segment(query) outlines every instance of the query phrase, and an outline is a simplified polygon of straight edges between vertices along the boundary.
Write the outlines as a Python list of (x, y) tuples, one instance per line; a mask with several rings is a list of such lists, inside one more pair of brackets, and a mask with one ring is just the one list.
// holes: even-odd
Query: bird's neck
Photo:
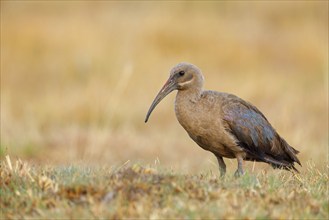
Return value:
[(177, 118), (179, 122), (184, 128), (184, 129), (188, 131), (190, 129), (191, 123), (193, 120), (194, 122), (193, 118), (196, 114), (192, 114), (196, 112), (198, 108), (198, 104), (201, 98), (202, 93), (202, 89), (190, 88), (191, 89), (183, 90), (178, 90), (175, 101), (175, 113)]
[(198, 102), (201, 97), (202, 91), (203, 91), (202, 88), (188, 88), (190, 89), (182, 90), (178, 90), (176, 97), (176, 102), (180, 103), (189, 102), (195, 103)]

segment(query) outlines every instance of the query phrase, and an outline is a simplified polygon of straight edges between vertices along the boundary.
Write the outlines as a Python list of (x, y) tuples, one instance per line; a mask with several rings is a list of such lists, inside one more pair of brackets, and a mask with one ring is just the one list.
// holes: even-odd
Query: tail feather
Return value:
[(255, 161), (264, 162), (269, 164), (275, 169), (282, 169), (290, 171), (292, 171), (292, 170), (298, 173), (300, 173), (299, 172), (294, 165), (294, 161), (288, 161), (281, 159), (274, 158), (272, 155), (264, 154), (260, 157), (259, 155), (248, 152), (248, 157), (245, 158), (245, 160), (251, 161)]
[(293, 164), (291, 164), (287, 166), (282, 166), (274, 164), (271, 164), (271, 166), (275, 169), (282, 169), (290, 171), (292, 171), (292, 170), (296, 172), (296, 173), (300, 173)]
[(264, 161), (268, 163), (275, 169), (283, 169), (291, 171), (293, 170), (298, 173), (300, 173), (299, 172), (294, 165), (294, 161), (290, 162), (291, 161), (281, 160), (277, 160), (270, 156), (266, 155), (265, 157), (264, 155)]
[(281, 145), (286, 153), (287, 153), (290, 158), (291, 158), (293, 164), (293, 162), (295, 162), (299, 164), (301, 166), (302, 166), (301, 163), (296, 155), (300, 152), (299, 151), (295, 149), (287, 143), (284, 139), (280, 138), (281, 139), (280, 141)]

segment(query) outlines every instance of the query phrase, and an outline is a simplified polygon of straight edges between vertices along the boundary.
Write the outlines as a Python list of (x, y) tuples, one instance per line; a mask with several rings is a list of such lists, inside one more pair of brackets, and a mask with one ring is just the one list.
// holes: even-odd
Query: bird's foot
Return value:
[(234, 176), (237, 178), (240, 177), (246, 173), (241, 169), (237, 169), (235, 173), (234, 172)]

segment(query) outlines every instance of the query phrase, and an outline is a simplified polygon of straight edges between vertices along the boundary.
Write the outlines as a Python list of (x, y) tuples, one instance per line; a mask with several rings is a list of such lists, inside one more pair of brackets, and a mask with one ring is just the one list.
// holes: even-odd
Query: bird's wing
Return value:
[(224, 123), (225, 123), (228, 130), (237, 140), (239, 145), (247, 152), (250, 159), (263, 161), (279, 166), (287, 166), (299, 161), (296, 155), (298, 151), (288, 145), (286, 141), (280, 137), (265, 117), (255, 106), (235, 96), (231, 95), (228, 99), (222, 106)]

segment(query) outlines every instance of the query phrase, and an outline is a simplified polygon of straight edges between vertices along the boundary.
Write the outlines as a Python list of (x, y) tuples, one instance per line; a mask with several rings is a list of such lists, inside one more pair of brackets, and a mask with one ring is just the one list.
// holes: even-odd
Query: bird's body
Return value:
[(171, 72), (171, 76), (154, 101), (148, 113), (146, 120), (157, 104), (168, 94), (174, 89), (178, 90), (175, 101), (175, 110), (176, 116), (179, 122), (193, 140), (202, 148), (213, 153), (217, 158), (222, 176), (226, 171), (226, 166), (222, 157), (231, 158), (237, 158), (238, 164), (237, 176), (243, 174), (242, 163), (243, 160), (259, 161), (269, 163), (275, 168), (295, 169), (294, 162), (300, 163), (296, 155), (299, 152), (293, 148), (282, 138), (278, 134), (265, 117), (256, 107), (236, 96), (231, 94), (207, 90), (203, 90), (203, 76), (200, 70), (192, 64), (182, 63), (174, 67)]

